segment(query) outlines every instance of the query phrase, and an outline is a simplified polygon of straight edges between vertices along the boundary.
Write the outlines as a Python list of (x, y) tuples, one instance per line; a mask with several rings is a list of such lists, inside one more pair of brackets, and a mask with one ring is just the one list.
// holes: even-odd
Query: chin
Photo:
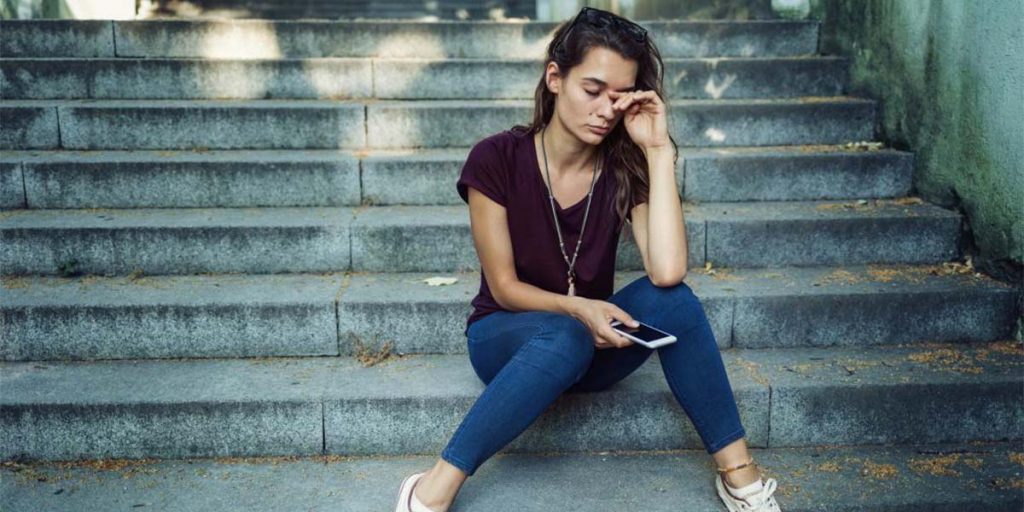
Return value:
[(588, 141), (593, 141), (592, 143), (596, 145), (602, 142), (610, 133), (604, 135), (600, 135), (593, 132), (586, 128), (583, 128), (586, 136), (581, 140)]

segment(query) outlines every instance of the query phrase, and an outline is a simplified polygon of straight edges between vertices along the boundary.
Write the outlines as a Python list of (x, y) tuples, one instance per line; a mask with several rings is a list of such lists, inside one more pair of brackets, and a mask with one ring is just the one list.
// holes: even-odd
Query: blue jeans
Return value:
[[(441, 454), (443, 459), (470, 475), (485, 461), (527, 429), (562, 392), (587, 392), (603, 390), (626, 377), (645, 362), (654, 350), (635, 343), (624, 348), (596, 349), (592, 335), (583, 323), (568, 315), (543, 311), (498, 311), (481, 318), (470, 325), (466, 333), (470, 361), (477, 375), (487, 386), (471, 408)], [(693, 423), (707, 452), (712, 454), (745, 435), (733, 394), (716, 341), (700, 301), (685, 282), (671, 287), (656, 287), (645, 274), (607, 299), (639, 320), (675, 335), (678, 342), (657, 348), (664, 375), (673, 394)]]

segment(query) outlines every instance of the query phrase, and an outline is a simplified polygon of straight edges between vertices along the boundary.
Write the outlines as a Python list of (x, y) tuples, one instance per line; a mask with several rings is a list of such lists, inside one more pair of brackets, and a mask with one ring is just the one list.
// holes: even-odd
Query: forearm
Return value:
[(687, 243), (685, 233), (685, 225), (675, 172), (673, 148), (669, 147), (662, 150), (652, 150), (647, 153), (649, 180), (647, 252), (652, 274), (662, 277), (667, 281), (680, 279), (685, 275), (687, 268)]
[(565, 314), (576, 317), (576, 306), (582, 297), (565, 295), (547, 291), (533, 285), (517, 280), (513, 280), (501, 285), (499, 290), (492, 290), (495, 299), (502, 308), (511, 311), (547, 311)]

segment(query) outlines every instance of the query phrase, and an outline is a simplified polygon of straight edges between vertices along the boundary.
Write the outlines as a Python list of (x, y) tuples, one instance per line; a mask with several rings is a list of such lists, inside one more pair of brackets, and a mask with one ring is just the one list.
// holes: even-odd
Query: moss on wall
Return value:
[[(74, 17), (65, 0), (0, 0), (0, 19), (16, 19), (24, 17), (29, 18), (47, 18), (69, 19)], [(19, 12), (19, 8), (23, 11), (27, 9), (29, 14), (28, 16), (23, 16), (24, 13)]]

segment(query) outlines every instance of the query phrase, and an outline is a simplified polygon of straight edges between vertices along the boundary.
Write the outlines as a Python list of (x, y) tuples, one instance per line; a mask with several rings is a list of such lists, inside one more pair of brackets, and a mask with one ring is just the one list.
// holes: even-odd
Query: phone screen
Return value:
[(613, 327), (647, 342), (651, 342), (669, 336), (667, 333), (655, 329), (642, 323), (636, 328), (621, 323)]

